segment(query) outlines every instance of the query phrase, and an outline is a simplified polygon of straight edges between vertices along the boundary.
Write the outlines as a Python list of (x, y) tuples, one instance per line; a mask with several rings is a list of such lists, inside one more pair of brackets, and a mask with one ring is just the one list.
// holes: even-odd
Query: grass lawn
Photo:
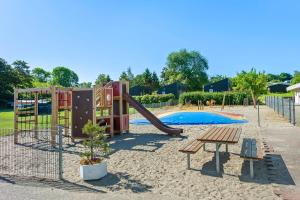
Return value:
[(12, 109), (1, 109), (0, 112), (0, 128), (5, 129), (13, 129), (14, 125), (14, 114)]

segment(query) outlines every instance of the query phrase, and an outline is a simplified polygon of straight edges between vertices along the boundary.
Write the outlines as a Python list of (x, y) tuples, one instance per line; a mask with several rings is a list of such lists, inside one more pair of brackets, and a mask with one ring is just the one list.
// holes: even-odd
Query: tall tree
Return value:
[(226, 76), (222, 75), (214, 75), (216, 76), (211, 76), (209, 82), (211, 83), (215, 83), (216, 82), (224, 79), (227, 78)]
[(137, 74), (132, 82), (131, 87), (138, 86), (144, 86), (145, 82), (144, 79), (143, 74), (138, 74), (138, 76)]
[(0, 58), (0, 98), (0, 107), (5, 106), (7, 102), (13, 98), (13, 88), (15, 84), (14, 83), (15, 80), (13, 68), (7, 63), (4, 59)]
[(134, 74), (132, 72), (130, 67), (128, 67), (127, 70), (122, 72), (119, 78), (119, 80), (123, 80), (128, 81), (131, 83), (134, 79)]
[(242, 91), (246, 91), (250, 93), (251, 94), (254, 106), (255, 109), (256, 107), (256, 100), (258, 96), (267, 92), (267, 77), (264, 72), (257, 72), (256, 69), (252, 68), (249, 72), (243, 71), (237, 74), (237, 76), (233, 79), (235, 83), (235, 87), (234, 89)]
[(202, 89), (203, 84), (208, 83), (208, 77), (206, 73), (208, 66), (207, 59), (200, 54), (199, 52), (195, 51), (188, 51), (185, 49), (181, 50), (177, 52), (171, 52), (167, 58), (167, 62), (165, 66), (162, 71), (161, 77), (164, 83), (170, 84), (176, 82), (180, 82), (187, 85), (189, 90), (198, 90)]
[(92, 88), (92, 83), (90, 82), (81, 82), (83, 83), (79, 83), (78, 86), (80, 88)]
[(292, 84), (295, 84), (300, 83), (300, 71), (295, 71), (294, 76), (292, 80)]
[(21, 60), (18, 60), (12, 63), (13, 68), (14, 66), (13, 71), (14, 69), (15, 82), (14, 86), (20, 88), (24, 88), (31, 87), (32, 85), (32, 81), (33, 79), (30, 73), (30, 68), (26, 62)]
[(31, 72), (32, 76), (33, 76), (34, 80), (35, 81), (43, 83), (49, 82), (51, 77), (51, 73), (47, 71), (42, 68), (38, 67), (34, 68)]
[(160, 82), (158, 77), (155, 71), (154, 73), (153, 71), (152, 76), (152, 90), (158, 90), (160, 86)]
[(152, 74), (148, 68), (147, 67), (143, 74), (144, 84), (145, 86), (151, 88), (152, 84)]
[(129, 81), (129, 79), (126, 73), (126, 72), (123, 71), (120, 76), (119, 79), (119, 80), (128, 81)]
[(280, 82), (278, 75), (269, 73), (265, 76), (267, 76), (267, 82), (275, 83), (276, 82)]
[(61, 66), (57, 66), (59, 67), (54, 68), (52, 72), (52, 81), (54, 85), (59, 85), (65, 87), (73, 87), (77, 85), (79, 80), (78, 75), (73, 71), (68, 68)]
[(110, 83), (111, 79), (109, 75), (103, 74), (99, 74), (95, 82), (96, 85), (106, 85), (109, 81)]
[(282, 82), (291, 80), (293, 77), (292, 75), (288, 73), (283, 72), (279, 74), (278, 77), (281, 82), (282, 80)]

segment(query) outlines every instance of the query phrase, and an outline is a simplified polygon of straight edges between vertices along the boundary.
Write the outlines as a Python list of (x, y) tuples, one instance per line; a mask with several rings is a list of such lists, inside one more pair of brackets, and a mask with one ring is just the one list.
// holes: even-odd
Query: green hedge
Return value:
[[(223, 100), (224, 92), (202, 92), (196, 91), (198, 92), (186, 92), (181, 94), (179, 98), (179, 103), (183, 105), (186, 103), (184, 102), (190, 102), (193, 104), (197, 104), (199, 99), (202, 103), (206, 104), (206, 101), (213, 99), (216, 101), (216, 104), (221, 105)], [(226, 104), (237, 105), (243, 105), (243, 100), (248, 97), (249, 99), (250, 100), (251, 100), (246, 92), (231, 92), (226, 94), (226, 98), (225, 100)]]
[(166, 102), (175, 100), (175, 95), (173, 94), (158, 94), (150, 95), (146, 94), (148, 95), (138, 96), (133, 96), (135, 100), (136, 99), (139, 102), (143, 104), (150, 104), (155, 103)]

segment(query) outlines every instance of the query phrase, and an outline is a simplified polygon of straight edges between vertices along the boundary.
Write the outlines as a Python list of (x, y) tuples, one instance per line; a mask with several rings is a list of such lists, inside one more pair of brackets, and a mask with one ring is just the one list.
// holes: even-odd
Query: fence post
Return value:
[(58, 140), (59, 144), (59, 179), (63, 179), (63, 128), (62, 126), (58, 126), (59, 142)]
[(281, 100), (282, 104), (282, 115), (284, 118), (284, 98), (282, 96)]
[(296, 125), (296, 121), (295, 117), (296, 119), (295, 112), (295, 97), (292, 97), (293, 103), (292, 109), (293, 113), (293, 123), (294, 127)]
[(289, 121), (291, 124), (291, 120), (293, 120), (291, 118), (291, 113), (292, 115), (291, 111), (292, 112), (291, 108), (291, 104), (292, 98), (289, 98), (289, 110), (288, 108), (289, 112)]
[(259, 100), (257, 100), (257, 104), (258, 118), (258, 127), (260, 127), (260, 113)]
[(276, 98), (277, 104), (277, 113), (279, 114), (280, 113), (279, 110), (279, 97)]

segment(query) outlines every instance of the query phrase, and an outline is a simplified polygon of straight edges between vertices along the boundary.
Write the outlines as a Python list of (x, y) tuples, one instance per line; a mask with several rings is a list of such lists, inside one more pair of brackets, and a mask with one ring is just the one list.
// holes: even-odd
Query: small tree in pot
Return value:
[(110, 150), (109, 145), (105, 140), (106, 140), (106, 136), (104, 134), (106, 129), (105, 125), (104, 127), (100, 127), (99, 125), (93, 125), (93, 123), (89, 120), (85, 125), (82, 132), (88, 136), (83, 142), (84, 147), (88, 149), (86, 152), (81, 153), (82, 158), (80, 162), (81, 166), (80, 167), (80, 175), (83, 180), (94, 180), (99, 179), (106, 175), (107, 173), (107, 164), (105, 160), (104, 162), (104, 158)]

